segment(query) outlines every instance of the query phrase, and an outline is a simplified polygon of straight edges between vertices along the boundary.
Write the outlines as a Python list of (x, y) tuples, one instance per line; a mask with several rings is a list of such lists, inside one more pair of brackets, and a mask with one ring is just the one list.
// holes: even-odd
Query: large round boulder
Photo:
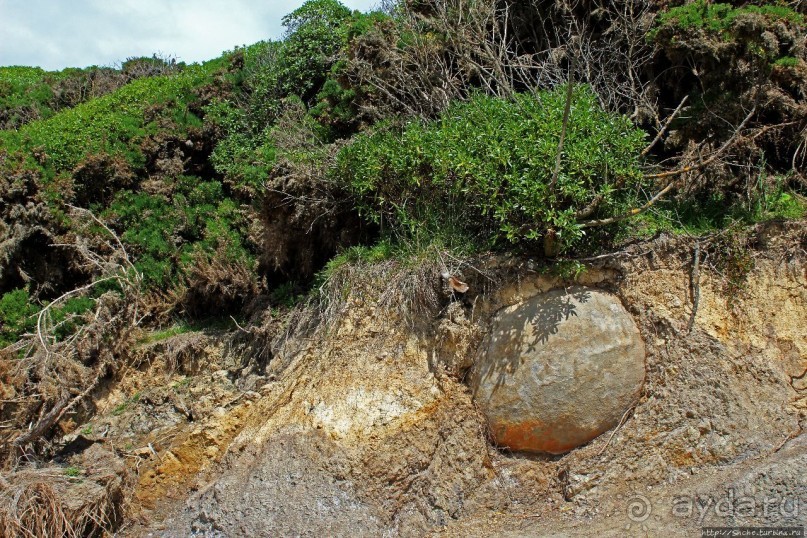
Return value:
[(615, 296), (595, 289), (580, 287), (553, 290), (500, 311), (493, 320), (492, 331), (482, 348), (469, 378), (475, 399), (486, 415), (496, 444), (516, 451), (561, 454), (585, 443), (617, 425), (625, 413), (638, 399), (645, 379), (645, 348), (635, 322)]

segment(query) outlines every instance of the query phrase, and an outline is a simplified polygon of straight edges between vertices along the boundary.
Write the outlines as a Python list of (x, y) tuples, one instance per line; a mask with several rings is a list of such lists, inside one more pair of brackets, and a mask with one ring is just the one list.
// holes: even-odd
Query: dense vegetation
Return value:
[[(307, 290), (318, 273), (359, 257), (372, 260), (462, 243), (464, 252), (506, 249), (553, 262), (614, 248), (622, 242), (659, 231), (700, 233), (775, 217), (802, 218), (807, 168), (807, 72), (803, 9), (784, 2), (596, 2), (597, 8), (562, 1), (503, 4), (466, 1), (399, 1), (382, 12), (354, 13), (335, 0), (311, 0), (284, 18), (284, 38), (239, 48), (201, 65), (182, 65), (158, 57), (130, 59), (119, 68), (68, 69), (54, 73), (27, 67), (0, 67), (0, 344), (10, 362), (58, 353), (94, 371), (113, 369), (120, 350), (109, 342), (125, 342), (135, 324), (157, 326), (182, 318), (239, 315), (267, 302), (282, 309)], [(28, 368), (7, 379), (23, 394), (36, 384)], [(76, 380), (82, 369), (65, 367), (57, 377)], [(27, 414), (7, 411), (3, 420)]]
[(37, 67), (13, 66), (0, 67), (0, 129), (16, 129), (29, 122), (48, 118), (60, 111), (109, 93), (138, 78), (162, 75), (185, 67), (173, 60), (159, 57), (156, 54), (150, 58), (130, 58), (123, 62), (120, 69), (106, 67), (68, 68), (58, 72), (49, 72)]
[(645, 134), (623, 116), (604, 112), (589, 89), (580, 85), (572, 95), (562, 162), (557, 178), (553, 180), (558, 133), (563, 129), (566, 89), (516, 95), (510, 101), (480, 94), (451, 106), (434, 122), (413, 121), (402, 128), (380, 126), (372, 135), (362, 135), (339, 153), (335, 176), (357, 196), (359, 210), (379, 226), (384, 221), (400, 238), (410, 236), (423, 225), (460, 231), (492, 245), (505, 242), (526, 244), (552, 229), (561, 238), (564, 249), (573, 246), (581, 236), (580, 213), (595, 200), (600, 200), (598, 210), (606, 215), (636, 199), (644, 182), (638, 156), (645, 145)]
[[(447, 16), (466, 8), (470, 19), (502, 15), (504, 11), (456, 4), (401, 3), (387, 13), (354, 13), (334, 0), (313, 0), (284, 18), (285, 38), (237, 49), (203, 65), (184, 66), (157, 57), (128, 59), (119, 69), (93, 68), (50, 72), (28, 67), (0, 67), (0, 167), (3, 173), (5, 238), (0, 273), (4, 303), (4, 342), (12, 342), (30, 329), (30, 314), (53, 298), (98, 275), (74, 253), (62, 251), (49, 263), (41, 251), (87, 233), (71, 216), (72, 205), (89, 209), (116, 233), (140, 273), (155, 310), (175, 315), (201, 314), (212, 305), (238, 310), (260, 286), (285, 286), (290, 274), (305, 279), (341, 248), (382, 235), (398, 242), (451, 229), (479, 248), (520, 248), (537, 253), (550, 235), (556, 243), (547, 255), (607, 247), (615, 238), (666, 228), (724, 226), (727, 219), (758, 218), (765, 212), (798, 216), (801, 207), (800, 180), (805, 151), (797, 138), (788, 144), (785, 134), (803, 129), (804, 49), (793, 34), (804, 27), (804, 15), (783, 4), (738, 5), (693, 1), (660, 12), (642, 41), (657, 64), (706, 64), (702, 76), (710, 85), (680, 79), (670, 93), (690, 99), (687, 116), (674, 117), (671, 134), (649, 154), (642, 151), (676, 103), (659, 100), (653, 121), (626, 118), (630, 103), (606, 95), (596, 74), (587, 78), (576, 71), (587, 57), (566, 64), (578, 82), (568, 97), (561, 84), (528, 84), (505, 59), (495, 62), (470, 46), (460, 50)], [(630, 224), (618, 218), (607, 233), (586, 232), (587, 222), (612, 218), (642, 204), (661, 184), (647, 177), (657, 156), (690, 164), (702, 153), (716, 150), (751, 105), (762, 109), (755, 119), (763, 130), (731, 148), (740, 167), (721, 159), (687, 181), (683, 194)], [(551, 9), (515, 10), (506, 24), (516, 26), (536, 20), (572, 20), (580, 14), (560, 2)], [(227, 298), (200, 299), (212, 284), (201, 268), (228, 267), (247, 281), (229, 283)], [(414, 99), (430, 97), (436, 77), (451, 78), (454, 98), (418, 107)], [(458, 61), (433, 68), (402, 62), (406, 72), (396, 72), (389, 60), (439, 58), (441, 54), (457, 54)], [(539, 43), (527, 38), (507, 45), (504, 53), (565, 46), (562, 41)], [(743, 61), (762, 69), (756, 80), (740, 81)], [(596, 28), (583, 37), (593, 44), (606, 33)], [(641, 61), (626, 58), (637, 77), (643, 77)], [(727, 58), (720, 67), (707, 58), (709, 53)], [(272, 232), (285, 228), (286, 238)]]

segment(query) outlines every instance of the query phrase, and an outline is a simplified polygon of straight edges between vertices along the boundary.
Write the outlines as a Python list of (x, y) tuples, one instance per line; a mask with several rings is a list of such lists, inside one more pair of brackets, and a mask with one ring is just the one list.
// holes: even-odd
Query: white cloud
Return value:
[[(0, 65), (37, 65), (49, 70), (92, 65), (113, 65), (131, 56), (149, 56), (155, 52), (175, 56), (181, 61), (192, 62), (210, 59), (235, 46), (249, 44), (265, 39), (281, 37), (281, 17), (303, 4), (302, 0), (287, 2), (278, 0), (103, 0), (0, 0)], [(368, 10), (377, 4), (378, 0), (343, 0), (344, 4), (352, 9)]]

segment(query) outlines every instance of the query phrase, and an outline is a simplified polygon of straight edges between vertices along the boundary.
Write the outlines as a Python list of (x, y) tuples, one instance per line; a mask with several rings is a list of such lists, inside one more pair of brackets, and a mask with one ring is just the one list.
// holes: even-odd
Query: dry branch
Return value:
[(664, 135), (674, 119), (675, 119), (680, 112), (687, 101), (689, 96), (687, 94), (682, 100), (675, 110), (670, 114), (652, 142), (641, 152), (640, 156), (645, 157), (659, 141)]
[[(713, 163), (729, 148), (735, 143), (740, 133), (756, 111), (754, 107), (734, 131), (732, 135), (718, 150), (711, 154), (709, 158), (701, 161), (695, 164), (670, 171), (647, 175), (644, 177), (647, 179), (659, 179), (671, 177), (676, 177), (689, 172), (701, 169)], [(595, 220), (581, 223), (581, 228), (588, 228), (608, 225), (625, 220), (643, 213), (649, 209), (675, 187), (674, 179), (653, 196), (653, 197), (640, 207), (632, 209), (624, 214), (604, 219)]]
[(693, 329), (699, 305), (700, 297), (700, 242), (696, 242), (693, 255), (693, 263), (690, 275), (690, 285), (692, 297), (692, 309), (688, 324), (687, 330), (688, 334)]
[[(104, 250), (112, 249), (110, 253), (103, 255), (91, 248), (86, 238), (77, 235), (73, 244), (65, 245), (76, 249), (87, 263), (98, 272), (91, 282), (64, 293), (41, 309), (38, 315), (36, 333), (28, 336), (24, 343), (15, 346), (15, 350), (28, 348), (23, 360), (11, 360), (8, 367), (24, 382), (18, 387), (21, 395), (37, 396), (28, 405), (19, 408), (16, 419), (19, 434), (5, 446), (11, 449), (6, 455), (11, 466), (16, 465), (20, 456), (35, 457), (37, 442), (46, 436), (65, 415), (85, 400), (98, 386), (103, 378), (115, 369), (115, 363), (127, 341), (127, 337), (138, 323), (138, 308), (141, 302), (140, 289), (142, 277), (135, 268), (118, 235), (86, 209), (72, 207), (74, 213), (80, 213), (103, 228), (111, 241), (105, 243)], [(53, 332), (63, 324), (52, 325), (48, 322), (51, 310), (69, 298), (85, 295), (97, 285), (116, 280), (120, 285), (121, 295), (107, 293), (95, 300), (95, 309), (87, 314), (72, 336), (59, 340)], [(32, 422), (31, 417), (37, 410), (39, 417)], [(34, 422), (25, 429), (21, 429), (22, 424)]]
[(554, 192), (555, 188), (561, 168), (562, 160), (562, 156), (568, 125), (574, 86), (573, 84), (572, 75), (574, 68), (574, 62), (573, 60), (569, 79), (567, 83), (567, 88), (565, 100), (561, 131), (557, 151), (555, 165), (549, 188), (550, 192)]

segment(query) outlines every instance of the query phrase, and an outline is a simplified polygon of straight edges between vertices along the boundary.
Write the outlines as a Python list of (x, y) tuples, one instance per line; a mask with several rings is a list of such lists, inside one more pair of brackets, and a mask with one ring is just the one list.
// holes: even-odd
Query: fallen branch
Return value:
[(706, 160), (690, 166), (683, 167), (679, 169), (645, 176), (648, 179), (658, 179), (680, 175), (685, 173), (703, 168), (715, 162), (729, 147), (733, 145), (737, 137), (747, 123), (755, 113), (756, 108), (754, 107), (735, 130), (731, 137), (715, 152)]
[(100, 283), (112, 280), (122, 280), (120, 276), (113, 276), (96, 280), (86, 285), (63, 294), (46, 305), (39, 313), (37, 319), (37, 335), (39, 340), (46, 355), (46, 359), (50, 357), (51, 352), (44, 335), (44, 327), (43, 322), (45, 316), (54, 305), (70, 297), (90, 289)]
[(597, 458), (602, 455), (606, 450), (610, 446), (611, 442), (616, 434), (625, 422), (630, 412), (634, 410), (636, 406), (634, 405), (625, 412), (617, 425), (610, 435), (608, 440), (602, 448), (596, 455)]
[(113, 231), (102, 221), (88, 209), (83, 208), (67, 204), (71, 209), (78, 212), (87, 214), (94, 222), (106, 230), (106, 231), (115, 241), (118, 247), (118, 251), (122, 254), (128, 268), (135, 272), (135, 276), (139, 283), (143, 276), (137, 271), (126, 250), (122, 242), (116, 233)]
[(581, 228), (587, 228), (607, 225), (621, 221), (635, 216), (645, 212), (672, 189), (674, 185), (671, 183), (655, 195), (646, 203), (641, 207), (632, 209), (627, 213), (617, 216), (604, 219), (589, 221), (581, 224)]
[(65, 396), (34, 426), (25, 433), (17, 437), (13, 443), (14, 447), (21, 451), (23, 447), (38, 439), (43, 435), (55, 424), (56, 418), (69, 403), (69, 399)]
[(786, 436), (783, 440), (771, 453), (772, 454), (778, 453), (780, 451), (784, 448), (786, 444), (796, 438), (803, 433), (804, 429), (800, 427)]
[(579, 211), (575, 213), (574, 217), (577, 219), (586, 218), (593, 214), (596, 210), (604, 198), (604, 194), (601, 193), (594, 197), (594, 198), (586, 207)]
[[(28, 405), (17, 420), (17, 436), (4, 447), (3, 458), (15, 467), (21, 457), (31, 457), (37, 454), (37, 442), (47, 437), (50, 431), (71, 411), (88, 399), (104, 378), (115, 368), (120, 349), (131, 329), (136, 326), (142, 276), (136, 269), (117, 235), (89, 211), (71, 206), (73, 210), (102, 227), (113, 238), (104, 240), (103, 250), (111, 249), (112, 253), (105, 256), (91, 249), (78, 236), (72, 246), (91, 264), (101, 272), (95, 279), (86, 284), (66, 292), (42, 307), (36, 315), (36, 333), (25, 336), (24, 345), (30, 347), (24, 361), (18, 361), (16, 367), (27, 379), (27, 386), (39, 389), (35, 399), (40, 403)], [(117, 299), (104, 294), (95, 301), (94, 311), (83, 314), (69, 314), (55, 325), (50, 314), (71, 298), (87, 295), (96, 285), (113, 281), (120, 283), (121, 295)], [(55, 332), (81, 318), (86, 322), (78, 325), (72, 333), (62, 338), (56, 337)], [(46, 381), (49, 386), (59, 388), (45, 391), (39, 385)], [(28, 364), (36, 364), (36, 378), (32, 372), (33, 367)], [(91, 370), (84, 366), (91, 363), (97, 365)], [(117, 336), (119, 341), (112, 341), (106, 336)]]
[[(640, 157), (645, 157), (664, 135), (674, 119), (680, 112), (690, 96), (686, 95), (682, 100), (676, 109), (670, 114), (652, 142), (640, 153)], [(575, 219), (580, 219), (589, 217), (595, 212), (604, 198), (604, 194), (601, 193), (596, 196), (587, 206), (575, 214)], [(618, 181), (616, 186), (620, 187), (623, 181)]]

